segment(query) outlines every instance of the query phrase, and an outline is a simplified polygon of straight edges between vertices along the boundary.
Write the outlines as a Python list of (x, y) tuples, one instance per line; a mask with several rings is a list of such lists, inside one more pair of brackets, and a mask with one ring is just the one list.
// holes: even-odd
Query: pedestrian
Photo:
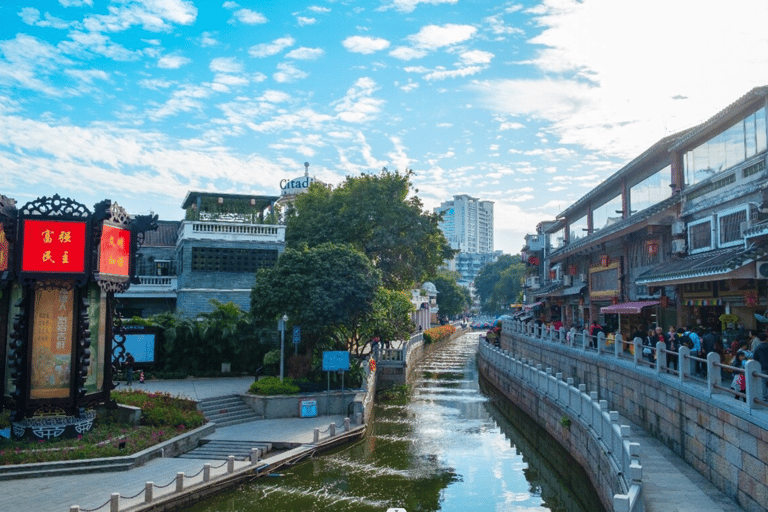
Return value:
[(133, 373), (133, 369), (135, 362), (134, 358), (130, 352), (126, 352), (126, 358), (124, 364), (125, 373), (127, 384), (127, 386), (132, 386)]
[(756, 329), (751, 329), (747, 332), (749, 332), (750, 346), (749, 351), (754, 352), (760, 342), (760, 340), (758, 336), (758, 333)]
[(602, 327), (598, 324), (597, 320), (593, 320), (592, 324), (590, 328), (590, 347), (595, 348), (597, 347), (597, 339), (598, 333), (603, 332)]
[(642, 354), (644, 358), (648, 361), (650, 367), (654, 368), (655, 366), (653, 362), (655, 358), (655, 351), (654, 351), (658, 338), (655, 333), (655, 329), (649, 329), (645, 335), (641, 337), (642, 341), (643, 349)]
[[(768, 374), (768, 334), (761, 332), (757, 335), (760, 341), (757, 346), (753, 354), (753, 359), (759, 362), (761, 366), (761, 373)], [(768, 401), (768, 379), (762, 379), (763, 385), (763, 400)]]

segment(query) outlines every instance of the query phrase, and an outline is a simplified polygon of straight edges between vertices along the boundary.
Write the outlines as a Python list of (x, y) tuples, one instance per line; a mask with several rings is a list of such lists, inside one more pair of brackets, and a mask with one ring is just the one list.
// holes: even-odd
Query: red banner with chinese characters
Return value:
[(103, 227), (100, 245), (99, 264), (99, 273), (104, 274), (129, 277), (130, 247), (130, 230), (118, 228), (104, 223)]
[(39, 220), (25, 219), (23, 223), (22, 272), (71, 273), (81, 273), (85, 271), (86, 234), (87, 228), (87, 222), (73, 221)]
[(8, 242), (4, 231), (4, 227), (3, 223), (0, 223), (0, 272), (8, 270), (9, 246), (9, 242)]

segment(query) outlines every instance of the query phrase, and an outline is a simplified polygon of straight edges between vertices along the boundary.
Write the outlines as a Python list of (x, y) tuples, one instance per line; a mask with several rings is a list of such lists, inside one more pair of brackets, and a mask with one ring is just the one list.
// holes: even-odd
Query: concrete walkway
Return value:
[[(185, 474), (185, 487), (202, 482), (202, 474), (193, 479), (186, 477), (200, 473), (205, 463), (210, 463), (214, 469), (223, 461), (176, 458), (161, 458), (152, 460), (145, 465), (126, 471), (24, 479), (2, 482), (3, 491), (0, 497), (0, 512), (69, 512), (71, 505), (79, 505), (83, 511), (97, 509), (101, 512), (109, 512), (110, 508), (108, 502), (112, 493), (120, 493), (120, 510), (143, 503), (145, 482), (152, 482), (157, 486), (169, 485), (168, 492), (175, 490), (174, 478), (181, 472)], [(204, 439), (217, 440), (250, 440), (255, 442), (289, 443), (310, 446), (314, 440), (314, 428), (327, 431), (331, 423), (337, 424), (337, 433), (344, 420), (343, 416), (320, 416), (313, 418), (292, 418), (256, 421), (220, 428)], [(191, 379), (167, 381), (148, 381), (144, 384), (134, 383), (134, 388), (149, 392), (167, 392), (173, 395), (191, 398), (196, 400), (245, 392), (253, 381), (253, 377), (217, 379)], [(268, 464), (274, 459), (291, 455), (283, 453), (271, 457), (269, 453), (259, 464)], [(235, 470), (250, 467), (249, 462), (235, 461)], [(226, 466), (212, 470), (212, 476), (222, 476), (226, 471)], [(164, 494), (164, 490), (155, 490), (155, 498)], [(329, 434), (325, 433), (320, 438), (328, 438)]]

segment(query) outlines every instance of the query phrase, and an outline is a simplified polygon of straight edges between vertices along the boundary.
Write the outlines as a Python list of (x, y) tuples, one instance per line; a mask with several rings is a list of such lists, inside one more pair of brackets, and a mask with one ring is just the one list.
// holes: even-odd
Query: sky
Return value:
[(157, 213), (162, 220), (181, 220), (181, 204), (188, 191), (280, 195), (280, 180), (303, 176), (305, 161), (315, 179), (337, 186), (347, 176), (410, 169), (416, 193), (429, 211), (460, 193), (495, 203), (495, 249), (517, 255), (538, 222), (552, 218), (664, 136), (703, 122), (756, 86), (768, 85), (768, 2), (762, 0), (549, 0), (510, 2), (483, 0), (291, 0), (271, 1), (159, 0), (2, 0), (0, 14), (0, 193), (24, 204), (36, 198), (58, 194), (89, 206), (108, 197), (133, 214)]

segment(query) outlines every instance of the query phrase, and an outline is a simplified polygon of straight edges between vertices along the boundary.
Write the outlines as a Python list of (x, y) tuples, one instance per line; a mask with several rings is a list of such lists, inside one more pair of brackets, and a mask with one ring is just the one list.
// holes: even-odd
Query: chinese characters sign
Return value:
[(99, 260), (99, 273), (104, 274), (129, 277), (130, 230), (126, 229), (121, 229), (104, 223), (101, 238)]
[(36, 289), (34, 299), (34, 315), (32, 331), (32, 365), (30, 398), (59, 398), (68, 397), (70, 393), (74, 312), (74, 290), (62, 288)]
[(78, 221), (61, 221), (24, 219), (24, 236), (22, 250), (22, 272), (69, 273), (82, 273), (86, 271), (85, 262), (87, 223)]

